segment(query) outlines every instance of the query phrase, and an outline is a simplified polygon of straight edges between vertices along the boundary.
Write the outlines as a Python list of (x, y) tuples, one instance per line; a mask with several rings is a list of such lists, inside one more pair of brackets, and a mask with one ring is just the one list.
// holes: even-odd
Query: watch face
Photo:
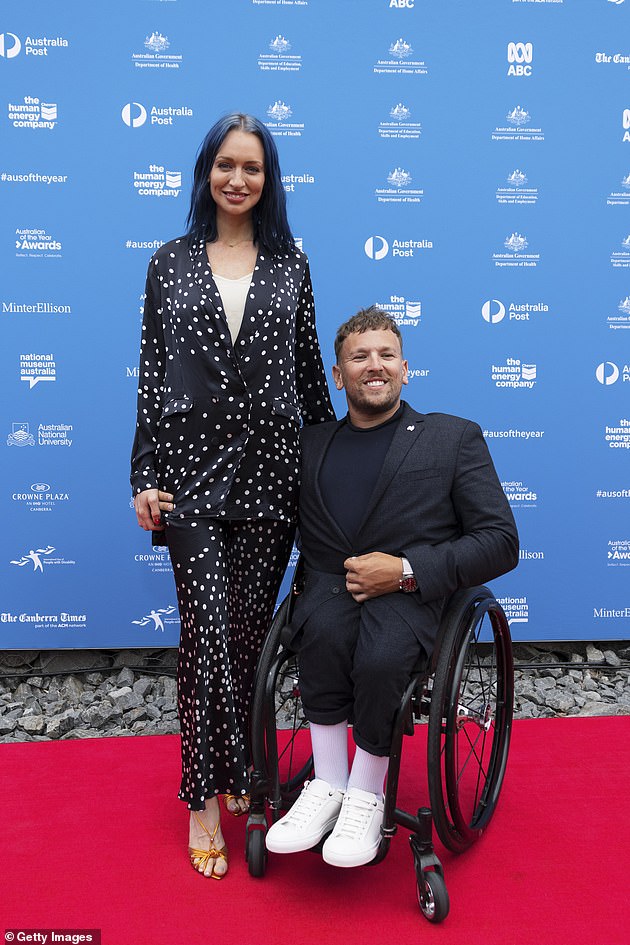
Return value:
[(415, 577), (412, 576), (401, 579), (400, 584), (400, 590), (406, 593), (413, 592), (417, 590), (417, 582)]

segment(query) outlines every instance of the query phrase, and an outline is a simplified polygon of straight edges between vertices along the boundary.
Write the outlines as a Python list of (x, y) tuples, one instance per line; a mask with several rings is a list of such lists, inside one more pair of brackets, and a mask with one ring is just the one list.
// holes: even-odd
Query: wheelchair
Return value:
[[(432, 923), (442, 922), (449, 912), (449, 900), (442, 866), (434, 850), (432, 839), (433, 824), (444, 847), (457, 854), (466, 850), (479, 838), (491, 820), (498, 801), (507, 763), (513, 715), (514, 678), (510, 630), (503, 610), (488, 587), (480, 586), (458, 591), (449, 600), (442, 617), (433, 656), (414, 669), (396, 716), (386, 783), (381, 841), (372, 864), (382, 861), (399, 826), (409, 830), (420, 912)], [(268, 810), (272, 823), (281, 817), (297, 798), (306, 780), (314, 776), (309, 737), (301, 734), (309, 726), (301, 711), (297, 655), (287, 645), (287, 630), (295, 597), (301, 592), (302, 568), (300, 561), (289, 596), (279, 606), (259, 657), (251, 711), (250, 736), (253, 767), (251, 778), (251, 804), (246, 830), (246, 857), (251, 877), (264, 877), (268, 855), (265, 844)], [(430, 806), (420, 806), (414, 815), (396, 807), (404, 736), (413, 735), (415, 725), (427, 719), (427, 779)]]

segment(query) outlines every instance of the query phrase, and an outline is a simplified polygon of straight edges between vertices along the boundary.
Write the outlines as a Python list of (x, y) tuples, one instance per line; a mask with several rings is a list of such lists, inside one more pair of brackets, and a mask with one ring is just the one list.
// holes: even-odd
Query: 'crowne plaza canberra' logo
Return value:
[(531, 42), (509, 42), (507, 48), (507, 56), (508, 66), (507, 75), (517, 77), (529, 77), (532, 73), (533, 46)]

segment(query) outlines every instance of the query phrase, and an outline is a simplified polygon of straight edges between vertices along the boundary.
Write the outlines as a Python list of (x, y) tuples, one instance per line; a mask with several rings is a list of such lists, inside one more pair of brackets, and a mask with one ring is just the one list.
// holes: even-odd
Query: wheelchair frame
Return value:
[[(373, 865), (384, 859), (399, 826), (409, 829), (416, 876), (418, 904), (423, 915), (431, 922), (442, 922), (450, 909), (442, 865), (435, 853), (432, 840), (433, 823), (444, 847), (459, 854), (471, 846), (488, 826), (497, 804), (507, 764), (513, 712), (514, 680), (510, 631), (504, 612), (488, 587), (481, 586), (455, 592), (449, 601), (442, 617), (432, 658), (414, 670), (396, 715), (386, 784), (382, 837)], [(309, 724), (300, 716), (298, 660), (285, 641), (294, 598), (300, 593), (301, 571), (299, 565), (290, 594), (278, 608), (259, 658), (251, 712), (251, 744), (253, 767), (251, 779), (251, 804), (246, 833), (246, 854), (250, 875), (262, 878), (266, 869), (267, 805), (273, 822), (288, 810), (313, 772), (312, 758), (294, 760), (295, 735)], [(414, 733), (414, 723), (428, 716), (427, 773), (430, 807), (421, 806), (414, 815), (396, 807), (404, 736)], [(283, 748), (276, 714), (291, 707), (292, 725)]]

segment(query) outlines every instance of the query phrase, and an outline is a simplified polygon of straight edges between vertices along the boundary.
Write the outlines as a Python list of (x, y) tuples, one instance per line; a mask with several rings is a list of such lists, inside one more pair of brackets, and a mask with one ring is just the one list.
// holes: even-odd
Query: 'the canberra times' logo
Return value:
[(143, 126), (148, 120), (151, 125), (163, 126), (167, 125), (172, 126), (181, 118), (193, 118), (193, 110), (187, 106), (162, 106), (152, 105), (147, 109), (142, 103), (134, 101), (125, 104), (121, 111), (121, 118), (127, 126), (134, 129)]
[(507, 56), (508, 66), (507, 75), (517, 77), (528, 77), (532, 75), (533, 46), (531, 42), (509, 42), (507, 46)]

